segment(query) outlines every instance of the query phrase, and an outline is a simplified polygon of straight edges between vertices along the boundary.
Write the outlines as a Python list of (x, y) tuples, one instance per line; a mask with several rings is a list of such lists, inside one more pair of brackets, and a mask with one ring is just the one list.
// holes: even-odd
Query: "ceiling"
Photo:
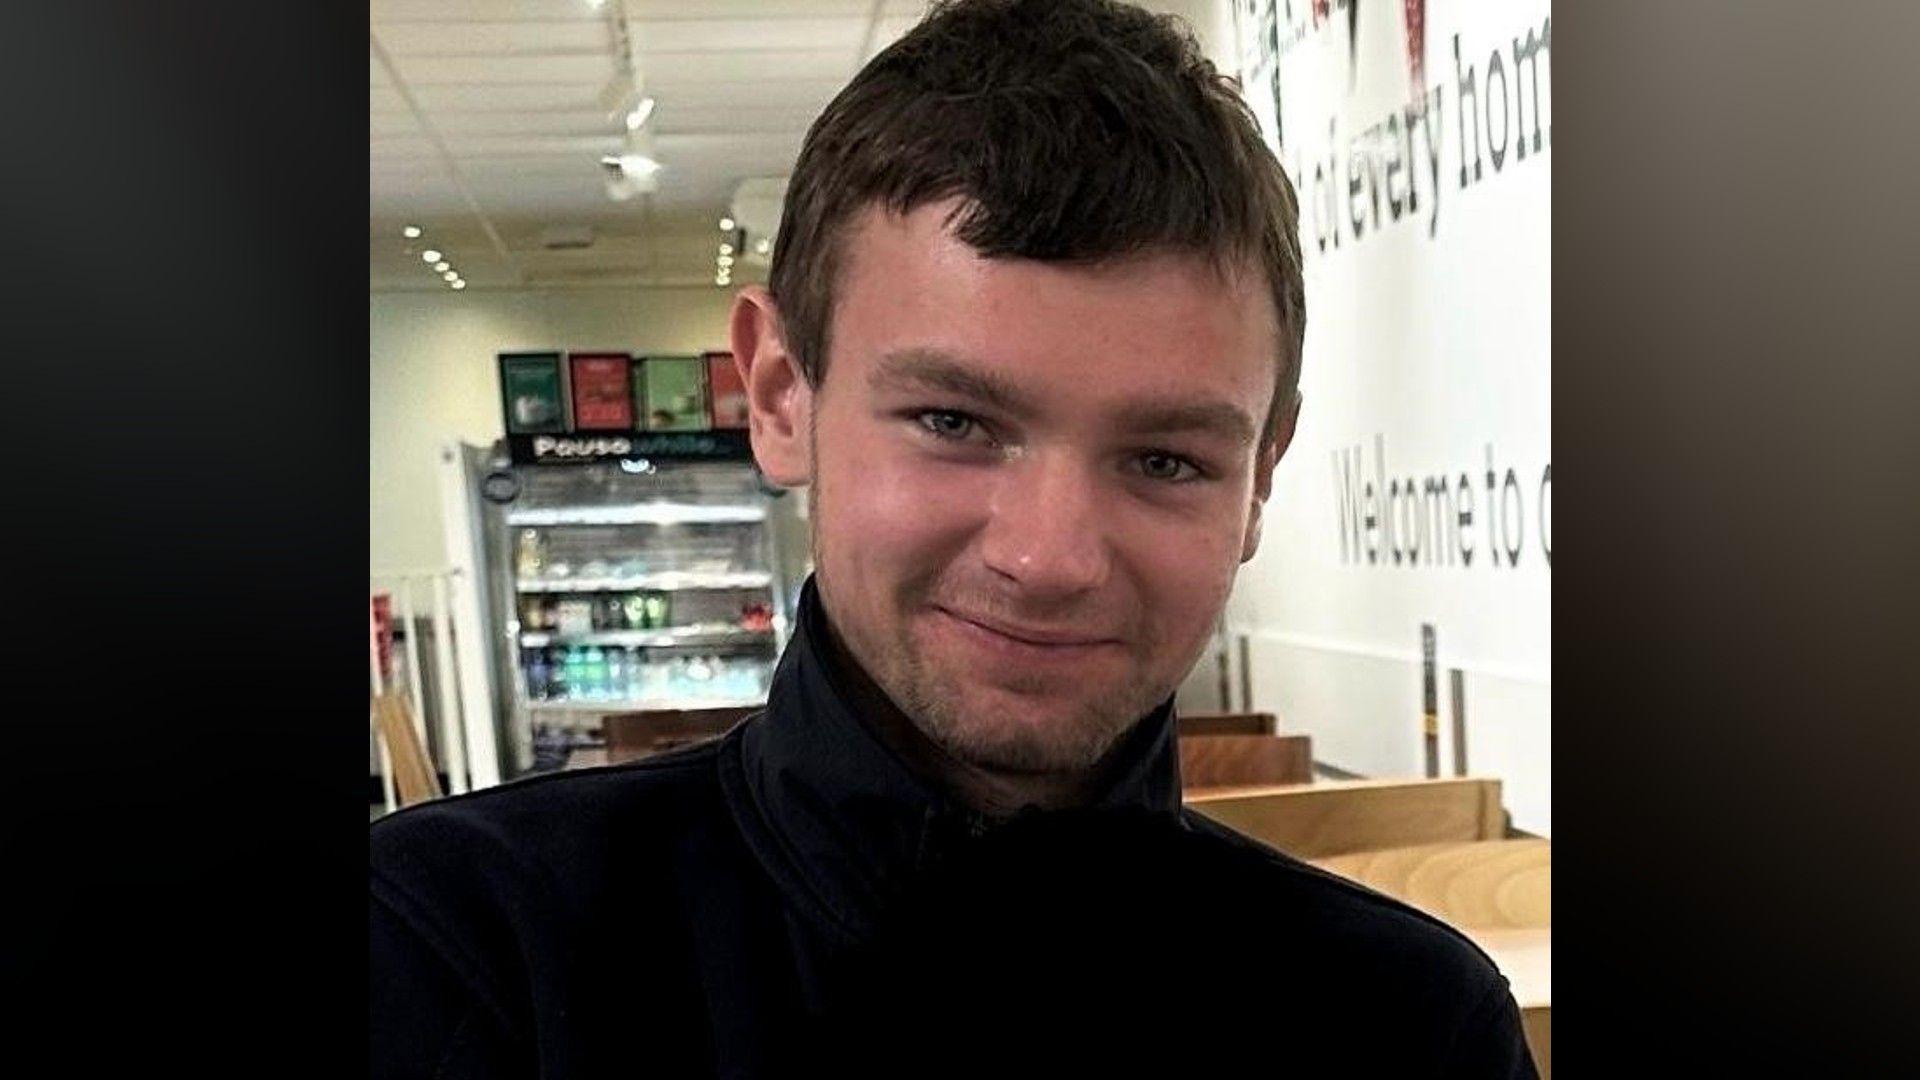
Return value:
[[(375, 291), (447, 288), (418, 252), (439, 249), (473, 289), (680, 286), (713, 288), (720, 220), (742, 180), (785, 177), (815, 116), (865, 61), (911, 27), (925, 11), (923, 0), (605, 0), (597, 6), (589, 0), (371, 0), (370, 9), (369, 167), (370, 286)], [(639, 85), (657, 104), (641, 132), (661, 167), (655, 191), (621, 202), (609, 198), (600, 159), (626, 149), (626, 125), (607, 106), (609, 83), (630, 79), (620, 57), (627, 41)], [(541, 233), (553, 226), (590, 226), (594, 241), (584, 249), (548, 250)], [(747, 251), (736, 256), (735, 283), (764, 279), (764, 260)], [(405, 224), (425, 230), (418, 241), (402, 237)]]

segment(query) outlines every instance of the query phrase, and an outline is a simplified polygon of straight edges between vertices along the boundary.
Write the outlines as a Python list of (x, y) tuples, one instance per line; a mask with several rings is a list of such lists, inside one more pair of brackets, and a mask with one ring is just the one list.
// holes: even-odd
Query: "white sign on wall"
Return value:
[[(1276, 476), (1262, 551), (1242, 572), (1228, 614), (1229, 630), (1248, 635), (1255, 706), (1277, 710), (1291, 729), (1312, 733), (1318, 760), (1363, 775), (1419, 775), (1437, 759), (1449, 774), (1460, 750), (1470, 774), (1500, 776), (1517, 826), (1544, 833), (1549, 825), (1551, 15), (1546, 2), (1234, 0), (1239, 69), (1248, 99), (1299, 193), (1308, 310), (1299, 432)], [(1426, 724), (1422, 626), (1433, 626), (1440, 722)], [(1457, 727), (1450, 672), (1461, 671)]]

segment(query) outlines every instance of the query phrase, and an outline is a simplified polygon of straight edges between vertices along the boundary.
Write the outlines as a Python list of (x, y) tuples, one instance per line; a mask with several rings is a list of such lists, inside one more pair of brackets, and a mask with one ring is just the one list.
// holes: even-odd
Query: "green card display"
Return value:
[(501, 386), (505, 428), (509, 434), (546, 434), (563, 433), (566, 429), (566, 412), (561, 370), (561, 359), (558, 353), (499, 354)]
[(636, 403), (646, 418), (645, 429), (652, 431), (704, 431), (711, 427), (706, 390), (706, 362), (700, 357), (650, 357), (636, 367)]

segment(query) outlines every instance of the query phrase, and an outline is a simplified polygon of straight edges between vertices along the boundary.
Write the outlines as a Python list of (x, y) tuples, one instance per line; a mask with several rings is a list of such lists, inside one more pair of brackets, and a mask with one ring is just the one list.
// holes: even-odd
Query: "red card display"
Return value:
[(716, 429), (745, 429), (749, 427), (748, 406), (746, 388), (730, 352), (710, 352), (705, 354), (708, 365), (708, 380), (712, 426)]
[(625, 354), (577, 354), (569, 354), (569, 370), (575, 431), (628, 431), (633, 429), (634, 419), (629, 384), (630, 357)]

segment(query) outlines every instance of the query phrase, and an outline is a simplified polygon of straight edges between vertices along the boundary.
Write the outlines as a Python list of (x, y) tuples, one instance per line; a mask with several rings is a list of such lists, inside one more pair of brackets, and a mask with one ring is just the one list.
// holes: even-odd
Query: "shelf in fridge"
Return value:
[(751, 698), (690, 697), (672, 698), (663, 697), (572, 701), (552, 701), (531, 699), (526, 702), (528, 708), (538, 711), (587, 712), (600, 713), (625, 710), (693, 710), (717, 708), (756, 708), (766, 705), (766, 697)]
[(765, 506), (746, 504), (718, 504), (651, 502), (619, 505), (516, 509), (508, 512), (506, 518), (508, 526), (525, 527), (581, 525), (639, 525), (758, 523), (767, 519)]
[(773, 643), (775, 635), (773, 630), (752, 630), (733, 628), (693, 626), (650, 630), (603, 630), (568, 633), (556, 631), (524, 631), (518, 636), (522, 648), (560, 646), (676, 647), (683, 646)]
[(516, 581), (516, 591), (523, 593), (613, 592), (651, 591), (662, 592), (702, 590), (763, 589), (772, 585), (772, 574), (766, 571), (742, 572), (687, 572), (672, 571), (619, 576), (576, 577), (558, 578), (548, 577), (524, 578)]

